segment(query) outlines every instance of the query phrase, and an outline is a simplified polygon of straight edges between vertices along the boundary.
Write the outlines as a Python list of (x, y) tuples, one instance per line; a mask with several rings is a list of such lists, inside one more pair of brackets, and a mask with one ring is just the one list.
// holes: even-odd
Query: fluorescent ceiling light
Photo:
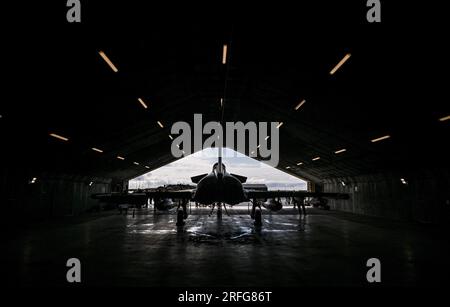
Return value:
[(93, 147), (92, 150), (100, 153), (103, 153), (103, 150)]
[(222, 99), (221, 97), (220, 102), (221, 107), (223, 107), (223, 97)]
[(316, 161), (320, 159), (320, 157), (316, 157), (311, 160)]
[(371, 140), (372, 143), (378, 142), (383, 140), (391, 138), (390, 137), (390, 135), (384, 135), (386, 136), (379, 137)]
[(341, 181), (342, 186), (344, 186), (345, 188), (346, 185), (344, 181)]
[(306, 101), (304, 98), (295, 108), (296, 112), (301, 106), (302, 108), (302, 106)]
[(302, 162), (298, 162), (297, 165), (298, 166), (302, 165), (304, 163)]
[(173, 138), (170, 134), (169, 137), (172, 141), (173, 139)]
[(69, 139), (65, 137), (58, 135), (59, 134), (50, 133), (49, 135), (57, 139), (64, 141), (68, 141)]
[(341, 149), (336, 151), (335, 150), (335, 154), (339, 154), (347, 151), (345, 150), (347, 149)]
[(145, 109), (147, 109), (148, 108), (145, 102), (140, 98), (138, 98), (138, 100)]
[(150, 169), (150, 167), (149, 166), (145, 166), (145, 168)]
[(260, 148), (261, 145), (258, 145), (257, 148)]
[(157, 121), (158, 125), (162, 128), (164, 128), (163, 124), (159, 121)]
[(276, 128), (278, 129), (279, 128), (283, 125), (283, 122), (280, 122), (277, 126)]
[(100, 56), (102, 57), (104, 61), (108, 64), (113, 71), (117, 73), (118, 71), (118, 70), (114, 64), (112, 62), (106, 55), (103, 51), (99, 51)]
[(225, 43), (223, 46), (223, 51), (222, 64), (226, 64), (227, 60), (227, 46)]
[(117, 156), (117, 159), (121, 160), (125, 160), (125, 158), (121, 156)]
[(290, 166), (287, 166), (286, 169), (290, 169)]
[(95, 183), (91, 181), (89, 184), (89, 186), (91, 186)]
[(269, 136), (268, 136), (264, 139), (267, 140), (271, 137)]
[(446, 121), (450, 119), (450, 115), (443, 117), (438, 120), (442, 122), (445, 121)]
[(350, 58), (351, 54), (349, 53), (347, 54), (346, 54), (336, 66), (330, 71), (330, 75), (333, 75), (346, 61)]
[(408, 184), (406, 180), (403, 178), (400, 179), (400, 180), (402, 184), (407, 185)]
[(132, 162), (136, 165), (139, 165), (139, 163), (137, 162)]

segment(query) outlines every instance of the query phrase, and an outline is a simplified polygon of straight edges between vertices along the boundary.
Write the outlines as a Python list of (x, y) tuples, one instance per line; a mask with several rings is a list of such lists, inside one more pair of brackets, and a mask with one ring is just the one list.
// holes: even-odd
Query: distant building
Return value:
[(168, 184), (163, 187), (159, 187), (156, 189), (162, 189), (178, 191), (179, 190), (184, 190), (195, 189), (196, 187), (195, 185), (183, 184)]

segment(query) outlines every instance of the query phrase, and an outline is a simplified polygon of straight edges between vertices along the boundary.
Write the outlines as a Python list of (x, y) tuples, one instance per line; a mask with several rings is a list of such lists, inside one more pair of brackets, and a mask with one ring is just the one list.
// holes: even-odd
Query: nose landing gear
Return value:
[(217, 202), (219, 203), (213, 203), (212, 206), (211, 213), (210, 211), (209, 216), (211, 216), (217, 204), (217, 218), (219, 221), (222, 220), (222, 205), (227, 215), (229, 215), (227, 211), (225, 203), (221, 204), (223, 203)]
[(222, 207), (221, 203), (218, 203), (217, 208), (217, 218), (220, 222), (222, 219)]
[(250, 215), (253, 220), (254, 218), (254, 225), (259, 227), (262, 226), (262, 213), (261, 204), (255, 199), (253, 199), (252, 204), (252, 210)]

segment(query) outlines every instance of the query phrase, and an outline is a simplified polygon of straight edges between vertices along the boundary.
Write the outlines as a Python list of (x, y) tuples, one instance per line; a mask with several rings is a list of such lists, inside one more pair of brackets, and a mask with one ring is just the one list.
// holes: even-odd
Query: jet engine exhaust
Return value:
[(166, 198), (162, 199), (155, 199), (154, 201), (154, 205), (158, 211), (167, 211), (173, 209), (177, 204), (172, 201), (172, 199)]

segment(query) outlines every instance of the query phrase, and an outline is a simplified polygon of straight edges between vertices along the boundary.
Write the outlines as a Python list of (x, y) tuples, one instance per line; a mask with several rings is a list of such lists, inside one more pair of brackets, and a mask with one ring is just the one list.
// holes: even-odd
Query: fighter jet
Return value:
[[(349, 194), (336, 193), (310, 192), (301, 190), (269, 191), (250, 189), (244, 188), (243, 184), (248, 179), (244, 176), (228, 173), (226, 167), (222, 162), (222, 158), (219, 154), (218, 162), (213, 165), (212, 170), (209, 174), (203, 174), (191, 177), (191, 181), (197, 185), (195, 189), (183, 190), (171, 190), (159, 189), (110, 193), (93, 194), (92, 198), (107, 202), (138, 204), (147, 204), (149, 199), (153, 199), (156, 209), (161, 210), (167, 210), (177, 206), (177, 226), (184, 226), (184, 221), (188, 216), (187, 206), (190, 201), (195, 202), (201, 205), (208, 205), (217, 206), (217, 216), (220, 220), (222, 216), (222, 206), (226, 209), (226, 205), (232, 206), (245, 202), (249, 202), (252, 204), (251, 217), (254, 221), (254, 226), (262, 226), (262, 213), (261, 206), (273, 211), (277, 211), (281, 209), (279, 198), (284, 198), (288, 197), (297, 200), (297, 203), (302, 203), (304, 198), (309, 197), (319, 197), (339, 199), (347, 199)], [(301, 211), (300, 206), (298, 206), (300, 215)]]

